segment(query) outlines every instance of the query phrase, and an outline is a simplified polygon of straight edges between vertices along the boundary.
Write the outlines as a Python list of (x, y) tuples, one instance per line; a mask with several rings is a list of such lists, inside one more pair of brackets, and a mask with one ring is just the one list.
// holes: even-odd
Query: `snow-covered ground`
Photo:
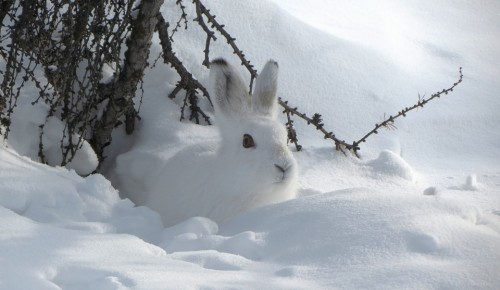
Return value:
[[(271, 57), (280, 63), (279, 95), (308, 114), (321, 113), (326, 127), (348, 141), (359, 139), (387, 114), (392, 114), (418, 100), (418, 95), (428, 95), (447, 87), (458, 79), (458, 67), (463, 67), (464, 80), (454, 92), (396, 122), (397, 130), (380, 132), (361, 146), (361, 159), (339, 153), (314, 130), (297, 119), (295, 123), (304, 151), (293, 153), (300, 167), (298, 199), (251, 210), (219, 224), (199, 216), (165, 229), (157, 213), (121, 198), (111, 182), (124, 196), (164, 186), (161, 169), (173, 155), (184, 147), (217, 140), (216, 128), (178, 122), (179, 106), (165, 97), (177, 81), (171, 69), (158, 65), (146, 74), (145, 95), (141, 109), (142, 120), (132, 138), (116, 131), (104, 174), (82, 178), (73, 171), (39, 164), (17, 153), (36, 159), (38, 135), (34, 129), (43, 117), (43, 107), (34, 113), (20, 107), (16, 126), (22, 130), (0, 147), (0, 289), (361, 289), (499, 289), (500, 280), (500, 65), (500, 5), (498, 1), (375, 1), (277, 0), (234, 1), (214, 0), (207, 4), (235, 38), (249, 59), (259, 68)], [(189, 30), (177, 33), (175, 42), (178, 54), (201, 82), (208, 83), (208, 71), (200, 65), (203, 59), (204, 33), (192, 23)], [(236, 65), (238, 61), (220, 38), (211, 50), (212, 58), (223, 56)], [(84, 172), (96, 161), (88, 147), (72, 168)], [(176, 21), (176, 5), (167, 0), (162, 11)], [(153, 51), (159, 51), (158, 39), (154, 39)], [(27, 88), (25, 104), (33, 96)]]

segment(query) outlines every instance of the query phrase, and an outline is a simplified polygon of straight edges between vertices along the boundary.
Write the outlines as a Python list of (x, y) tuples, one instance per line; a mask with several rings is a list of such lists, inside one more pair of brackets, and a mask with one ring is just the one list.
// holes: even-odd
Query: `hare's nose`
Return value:
[(277, 169), (282, 173), (285, 173), (286, 169), (285, 169), (279, 165), (275, 164), (274, 164)]

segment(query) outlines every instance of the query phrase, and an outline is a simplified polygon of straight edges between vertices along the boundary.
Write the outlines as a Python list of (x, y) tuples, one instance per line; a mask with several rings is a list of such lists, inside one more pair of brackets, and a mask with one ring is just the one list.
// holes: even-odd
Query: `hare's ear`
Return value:
[(268, 116), (275, 119), (277, 115), (277, 92), (278, 70), (278, 62), (271, 60), (266, 63), (266, 64), (257, 78), (255, 87), (253, 95), (253, 109), (255, 113), (261, 115)]
[(236, 70), (223, 59), (219, 58), (211, 62), (210, 67), (210, 94), (214, 100), (215, 113), (218, 115), (222, 114), (226, 117), (232, 117), (239, 116), (239, 114), (250, 110), (251, 104), (251, 98), (247, 91), (247, 89), (241, 76)]

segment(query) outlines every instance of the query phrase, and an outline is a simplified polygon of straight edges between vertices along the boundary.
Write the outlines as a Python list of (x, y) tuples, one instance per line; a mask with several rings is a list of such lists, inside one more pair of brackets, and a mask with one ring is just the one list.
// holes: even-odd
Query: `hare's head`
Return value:
[[(217, 59), (212, 62), (210, 68), (210, 92), (214, 102), (216, 117), (222, 140), (218, 157), (224, 166), (232, 169), (228, 174), (228, 181), (246, 188), (252, 188), (261, 192), (269, 190), (271, 195), (276, 195), (276, 191), (289, 191), (281, 193), (289, 197), (294, 197), (297, 180), (297, 164), (287, 145), (287, 133), (284, 125), (277, 121), (277, 88), (278, 64), (274, 61), (267, 62), (257, 79), (253, 95), (248, 94), (248, 88), (237, 71), (223, 59)], [(268, 196), (270, 201), (288, 199), (279, 193), (274, 197)]]

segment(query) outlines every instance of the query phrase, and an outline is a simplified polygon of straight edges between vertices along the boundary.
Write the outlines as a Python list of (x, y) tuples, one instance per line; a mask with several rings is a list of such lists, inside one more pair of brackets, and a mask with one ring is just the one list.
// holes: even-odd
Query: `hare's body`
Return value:
[(165, 225), (172, 225), (193, 216), (204, 216), (220, 222), (231, 216), (249, 209), (290, 199), (296, 196), (297, 164), (287, 146), (287, 133), (283, 125), (276, 121), (276, 107), (277, 65), (274, 61), (268, 63), (258, 78), (253, 99), (246, 91), (246, 87), (238, 73), (223, 60), (217, 60), (211, 64), (211, 95), (214, 100), (217, 125), (221, 139), (217, 144), (205, 143), (188, 147), (178, 152), (162, 166), (158, 168), (159, 175), (163, 182), (154, 184), (168, 185), (161, 188), (151, 188), (147, 194), (133, 201), (147, 206), (159, 212)]

